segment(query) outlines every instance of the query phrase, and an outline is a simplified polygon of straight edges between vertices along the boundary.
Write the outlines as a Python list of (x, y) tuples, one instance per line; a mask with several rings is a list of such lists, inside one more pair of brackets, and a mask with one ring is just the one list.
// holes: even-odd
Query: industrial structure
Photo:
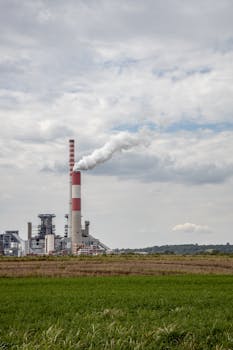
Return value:
[(21, 239), (19, 235), (19, 231), (6, 231), (2, 234), (0, 234), (0, 255), (15, 256), (19, 257), (25, 255), (26, 247), (26, 242), (22, 239)]
[(47, 255), (56, 253), (64, 251), (66, 248), (66, 242), (65, 238), (55, 234), (55, 226), (53, 222), (53, 218), (55, 218), (55, 214), (39, 214), (38, 217), (41, 221), (37, 227), (36, 232), (33, 236), (32, 231), (32, 223), (28, 222), (28, 238), (26, 242), (26, 254), (41, 255), (45, 254)]
[(0, 255), (14, 256), (35, 255), (57, 255), (68, 254), (79, 255), (83, 254), (90, 255), (102, 254), (110, 251), (109, 248), (97, 239), (90, 235), (89, 230), (90, 222), (86, 220), (82, 228), (81, 201), (81, 171), (72, 171), (75, 163), (75, 140), (69, 140), (69, 214), (65, 215), (66, 222), (64, 228), (64, 232), (62, 235), (56, 234), (56, 229), (53, 221), (56, 216), (55, 214), (39, 214), (40, 223), (37, 227), (33, 226), (31, 222), (28, 222), (27, 229), (27, 240), (21, 239), (18, 231), (6, 231), (0, 235)]

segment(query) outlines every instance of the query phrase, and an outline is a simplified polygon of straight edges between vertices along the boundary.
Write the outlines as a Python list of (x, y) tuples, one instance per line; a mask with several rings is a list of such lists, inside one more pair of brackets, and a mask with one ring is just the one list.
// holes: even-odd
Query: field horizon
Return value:
[(0, 257), (0, 277), (65, 277), (88, 276), (106, 276), (129, 275), (155, 275), (178, 274), (218, 274), (229, 275), (233, 274), (233, 255), (178, 255), (163, 255), (165, 254), (141, 255), (133, 254), (131, 255), (92, 256), (31, 256), (18, 258), (12, 257)]

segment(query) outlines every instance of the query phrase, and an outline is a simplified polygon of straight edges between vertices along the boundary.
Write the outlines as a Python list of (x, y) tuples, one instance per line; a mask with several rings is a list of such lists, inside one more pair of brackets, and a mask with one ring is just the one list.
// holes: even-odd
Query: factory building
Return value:
[(19, 235), (19, 231), (6, 231), (2, 234), (0, 234), (0, 255), (13, 256), (19, 257), (22, 256), (26, 255), (26, 242), (22, 239), (21, 239)]
[(27, 254), (44, 255), (56, 254), (65, 250), (67, 245), (65, 237), (61, 237), (60, 235), (56, 235), (55, 230), (55, 226), (52, 220), (55, 218), (55, 214), (39, 214), (38, 217), (41, 221), (37, 228), (37, 232), (33, 236), (32, 229), (32, 223), (28, 222), (28, 237), (26, 246), (27, 248)]
[(90, 222), (86, 220), (82, 228), (81, 201), (81, 172), (79, 171), (74, 172), (73, 169), (75, 162), (75, 140), (69, 140), (69, 214), (65, 215), (66, 222), (64, 227), (64, 231), (63, 235), (56, 234), (56, 228), (53, 220), (57, 216), (54, 214), (39, 214), (40, 224), (36, 227), (29, 221), (27, 228), (27, 240), (21, 239), (18, 231), (6, 231), (0, 235), (0, 255), (14, 256), (35, 255), (60, 255), (65, 254), (82, 255), (80, 254), (91, 255), (102, 254), (111, 250), (109, 248), (89, 233)]
[(89, 221), (85, 221), (84, 228), (81, 229), (80, 241), (78, 241), (73, 246), (77, 250), (73, 251), (71, 249), (71, 241), (69, 237), (67, 237), (67, 223), (65, 226), (64, 234), (63, 236), (55, 234), (55, 225), (53, 222), (54, 214), (39, 214), (38, 216), (42, 222), (38, 225), (34, 227), (31, 222), (28, 223), (27, 230), (27, 239), (23, 240), (19, 235), (19, 231), (6, 231), (0, 234), (0, 255), (20, 257), (20, 256), (33, 255), (66, 255), (70, 254), (81, 255), (93, 255), (102, 254), (108, 252), (109, 248), (96, 238), (89, 234)]

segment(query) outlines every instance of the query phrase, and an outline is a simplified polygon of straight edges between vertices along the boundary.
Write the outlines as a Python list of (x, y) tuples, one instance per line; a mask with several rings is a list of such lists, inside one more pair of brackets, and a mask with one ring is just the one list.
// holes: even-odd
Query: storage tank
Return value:
[(55, 236), (52, 234), (48, 234), (50, 235), (45, 235), (45, 254), (52, 254), (50, 253), (54, 252), (55, 248)]

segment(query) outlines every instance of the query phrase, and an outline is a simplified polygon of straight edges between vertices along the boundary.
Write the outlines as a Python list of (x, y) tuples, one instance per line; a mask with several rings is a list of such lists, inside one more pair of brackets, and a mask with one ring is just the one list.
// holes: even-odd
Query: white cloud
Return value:
[[(232, 0), (184, 1), (122, 0), (116, 1), (106, 0), (96, 1), (71, 0), (66, 2), (13, 0), (0, 2), (0, 164), (1, 168), (0, 181), (2, 193), (8, 192), (0, 204), (2, 225), (11, 221), (7, 208), (13, 212), (16, 226), (27, 220), (24, 213), (29, 211), (25, 201), (24, 212), (20, 201), (28, 192), (31, 220), (33, 213), (31, 207), (41, 211), (45, 202), (49, 204), (53, 212), (53, 183), (57, 181), (63, 194), (56, 192), (56, 211), (60, 213), (64, 211), (67, 188), (64, 173), (67, 167), (67, 139), (71, 137), (77, 140), (77, 159), (102, 146), (119, 131), (135, 132), (141, 127), (147, 125), (153, 128), (153, 139), (146, 152), (139, 149), (125, 152), (83, 177), (89, 179), (91, 190), (87, 195), (87, 215), (92, 214), (96, 231), (101, 233), (103, 239), (109, 239), (108, 244), (117, 246), (150, 243), (169, 243), (172, 238), (169, 234), (172, 222), (184, 222), (181, 214), (186, 213), (184, 221), (209, 222), (222, 233), (214, 239), (230, 241), (230, 228), (233, 224), (230, 210), (232, 206), (233, 138), (233, 83), (233, 43)], [(107, 207), (111, 215), (96, 215), (96, 200), (100, 195), (102, 211)], [(132, 204), (137, 203), (140, 190), (140, 203), (149, 203), (140, 207), (136, 222)], [(124, 207), (121, 212), (115, 205), (112, 195), (122, 191), (118, 205)], [(148, 237), (140, 235), (139, 227), (148, 227)], [(13, 183), (15, 175), (20, 186), (15, 194)], [(48, 187), (40, 197), (40, 186)], [(8, 195), (10, 199), (18, 196), (20, 200), (7, 201)], [(35, 184), (27, 191), (32, 178)], [(62, 231), (62, 218), (57, 219)], [(190, 206), (194, 217), (188, 215)], [(96, 183), (100, 184), (100, 189), (96, 189)], [(104, 196), (109, 191), (109, 197)]]
[(183, 224), (179, 224), (173, 227), (172, 230), (172, 231), (177, 232), (194, 233), (210, 233), (211, 231), (209, 227), (205, 225), (198, 225), (191, 223), (185, 223)]

